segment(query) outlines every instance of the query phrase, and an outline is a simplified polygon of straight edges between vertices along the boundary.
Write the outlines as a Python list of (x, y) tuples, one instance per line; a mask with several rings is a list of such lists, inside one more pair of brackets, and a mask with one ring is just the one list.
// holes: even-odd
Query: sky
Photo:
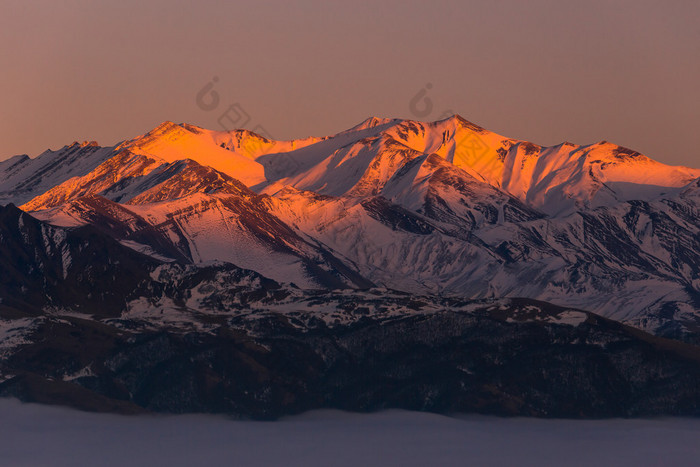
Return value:
[(697, 137), (700, 132), (700, 2), (676, 0), (551, 1), (547, 0), (433, 1), (404, 0), (350, 1), (153, 1), (3, 0), (0, 4), (0, 80), (2, 100), (0, 119), (0, 160), (18, 154), (36, 155), (48, 148), (56, 149), (75, 140), (95, 140), (106, 146), (142, 134), (167, 119), (219, 130), (221, 117), (279, 140), (335, 134), (371, 116), (437, 120), (452, 112), (501, 135), (551, 145), (564, 141), (585, 144), (606, 140), (634, 149), (662, 162), (700, 167)]

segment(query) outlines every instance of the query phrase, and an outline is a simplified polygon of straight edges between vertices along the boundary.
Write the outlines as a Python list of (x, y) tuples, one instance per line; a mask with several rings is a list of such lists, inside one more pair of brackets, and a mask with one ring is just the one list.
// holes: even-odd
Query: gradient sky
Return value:
[[(165, 120), (191, 123), (217, 130), (217, 119), (230, 105), (237, 104), (249, 115), (248, 129), (260, 125), (275, 139), (331, 134), (350, 127), (370, 115), (433, 120), (451, 111), (502, 135), (548, 145), (567, 140), (581, 145), (605, 139), (632, 148), (663, 162), (700, 167), (698, 144), (700, 112), (700, 1), (551, 1), (539, 0), (479, 1), (217, 1), (26, 1), (3, 0), (0, 6), (0, 81), (3, 97), (0, 118), (0, 160), (21, 152), (31, 155), (78, 140), (94, 139), (106, 146), (145, 132)], [(196, 106), (195, 94), (215, 77), (220, 103), (213, 111)], [(419, 118), (408, 104), (424, 88), (434, 109)]]

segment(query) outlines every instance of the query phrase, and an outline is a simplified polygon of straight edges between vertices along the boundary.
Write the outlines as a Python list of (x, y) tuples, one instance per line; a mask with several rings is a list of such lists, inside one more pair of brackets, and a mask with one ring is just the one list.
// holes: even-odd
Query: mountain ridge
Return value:
[[(245, 130), (222, 132), (166, 121), (142, 135), (107, 149), (80, 143), (43, 156), (50, 167), (79, 166), (67, 180), (60, 170), (53, 186), (47, 180), (34, 187), (34, 197), (19, 206), (42, 220), (69, 227), (105, 222), (112, 236), (140, 251), (199, 264), (222, 260), (255, 270), (276, 280), (293, 282), (305, 288), (382, 284), (390, 288), (469, 297), (521, 296), (594, 310), (648, 330), (694, 328), (700, 314), (693, 304), (700, 285), (692, 276), (700, 271), (695, 213), (700, 170), (663, 165), (627, 148), (603, 141), (584, 146), (567, 143), (546, 147), (497, 135), (457, 115), (433, 123), (371, 117), (352, 128), (330, 136), (277, 142)], [(17, 164), (30, 164), (22, 157), (0, 167), (15, 173)], [(27, 195), (10, 191), (5, 200), (23, 201)], [(28, 181), (38, 177), (26, 168)], [(24, 182), (15, 174), (16, 187)]]

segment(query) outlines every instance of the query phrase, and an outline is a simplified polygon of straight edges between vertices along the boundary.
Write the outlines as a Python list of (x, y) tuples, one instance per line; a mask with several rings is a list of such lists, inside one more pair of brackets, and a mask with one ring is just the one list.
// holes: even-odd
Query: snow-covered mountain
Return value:
[(693, 329), (700, 323), (700, 227), (697, 191), (700, 169), (667, 166), (631, 150), (606, 142), (582, 146), (566, 143), (548, 148), (498, 135), (456, 116), (435, 123), (372, 118), (333, 136), (276, 142), (242, 129), (226, 133), (168, 121), (141, 136), (106, 149), (93, 143), (75, 144), (35, 158), (19, 157), (0, 163), (2, 198), (52, 225), (71, 227), (90, 224), (127, 246), (153, 256), (200, 265), (227, 262), (306, 289), (382, 286), (397, 290), (471, 298), (527, 297), (591, 310), (649, 331), (671, 335)]
[(225, 411), (245, 416), (270, 417), (316, 407), (360, 409), (394, 407), (518, 414), (581, 416), (696, 413), (700, 408), (695, 389), (700, 375), (700, 245), (700, 169), (664, 165), (631, 150), (606, 142), (581, 146), (568, 143), (547, 147), (503, 137), (456, 116), (436, 122), (372, 118), (335, 135), (277, 142), (245, 130), (222, 132), (167, 121), (143, 135), (108, 148), (81, 142), (35, 157), (17, 156), (0, 164), (0, 394), (102, 410)]
[(26, 155), (16, 156), (0, 162), (0, 204), (6, 204), (10, 202), (17, 204), (24, 203), (73, 177), (85, 175), (93, 170), (100, 164), (114, 155), (114, 148), (100, 148), (96, 142), (75, 142), (56, 151), (48, 150), (33, 159)]

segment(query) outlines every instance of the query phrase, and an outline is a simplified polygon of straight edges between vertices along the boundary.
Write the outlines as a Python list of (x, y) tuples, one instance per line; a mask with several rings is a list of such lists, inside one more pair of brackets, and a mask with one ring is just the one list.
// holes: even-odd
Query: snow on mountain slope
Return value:
[(377, 136), (364, 138), (350, 145), (344, 146), (334, 151), (323, 160), (310, 169), (295, 176), (287, 177), (268, 187), (263, 191), (269, 193), (286, 186), (292, 186), (303, 191), (312, 191), (331, 196), (348, 196), (355, 197), (370, 196), (378, 194), (383, 186), (399, 167), (412, 158), (420, 157), (421, 153), (415, 151), (389, 138)]
[(515, 222), (543, 217), (543, 214), (531, 208), (514, 197), (476, 178), (433, 153), (411, 161), (395, 173), (382, 190), (381, 194), (391, 201), (450, 227), (456, 227), (468, 230), (481, 227), (485, 224), (493, 224), (505, 222)]
[(150, 175), (158, 175), (164, 172), (169, 172), (168, 164), (161, 159), (150, 158), (142, 155), (136, 155), (126, 151), (121, 151), (101, 164), (94, 170), (81, 177), (74, 177), (54, 187), (21, 206), (25, 211), (33, 211), (53, 208), (69, 201), (91, 194), (105, 194), (110, 191), (117, 198), (125, 197), (129, 199), (128, 187), (143, 180)]
[(153, 226), (142, 217), (130, 210), (124, 205), (116, 203), (98, 195), (87, 195), (55, 208), (33, 213), (35, 217), (55, 226), (70, 227), (89, 225), (115, 239), (130, 248), (161, 260), (177, 260), (185, 262), (191, 261), (191, 257), (186, 240), (182, 238), (174, 240), (170, 234)]
[[(252, 215), (245, 211), (237, 209), (237, 204), (228, 199), (201, 194), (195, 194), (172, 202), (135, 206), (129, 207), (159, 229), (166, 229), (171, 237), (175, 239), (183, 238), (187, 240), (187, 246), (195, 263), (208, 263), (218, 261), (230, 262), (240, 267), (256, 270), (262, 274), (273, 279), (284, 279), (303, 287), (311, 287), (313, 283), (304, 272), (302, 262), (298, 256), (290, 255), (288, 249), (296, 252), (299, 245), (294, 236), (274, 228), (284, 228), (274, 224), (265, 226), (257, 224), (257, 219), (240, 216)], [(262, 231), (260, 236), (256, 235), (255, 227)], [(264, 227), (272, 227), (272, 231), (266, 231)]]
[[(502, 163), (497, 153), (492, 157), (479, 157), (486, 154), (468, 152), (471, 137), (478, 133), (484, 139), (495, 145), (502, 145), (509, 141), (500, 136), (482, 129), (458, 117), (429, 124), (411, 121), (371, 119), (324, 142), (326, 151), (321, 151), (314, 146), (306, 147), (307, 153), (314, 149), (317, 154), (325, 157), (302, 157), (291, 153), (287, 155), (298, 163), (298, 170), (290, 176), (278, 180), (262, 189), (265, 193), (273, 193), (288, 185), (304, 191), (312, 191), (333, 196), (349, 196), (354, 197), (373, 196), (381, 193), (386, 183), (398, 175), (399, 170), (404, 169), (410, 161), (432, 154), (441, 157), (483, 183), (490, 183), (498, 188)], [(335, 138), (343, 138), (339, 143)]]
[(437, 154), (454, 165), (464, 170), (471, 175), (495, 186), (500, 188), (503, 175), (503, 150), (516, 142), (495, 133), (486, 130), (458, 116), (453, 116), (444, 120), (430, 123), (411, 121), (405, 121), (388, 130), (387, 134), (417, 151), (428, 154)]
[(569, 212), (576, 208), (615, 204), (619, 202), (659, 195), (673, 188), (681, 187), (700, 176), (700, 169), (670, 166), (656, 162), (634, 151), (605, 141), (587, 146), (579, 146), (568, 143), (546, 148), (527, 142), (505, 138), (471, 123), (459, 116), (454, 116), (445, 120), (428, 124), (408, 121), (387, 130), (395, 139), (420, 152), (437, 154), (468, 173), (527, 202), (534, 207), (553, 214)]
[(93, 195), (80, 198), (62, 206), (32, 213), (39, 219), (59, 226), (97, 225), (99, 229), (140, 252), (146, 245), (160, 258), (171, 258), (202, 264), (217, 262), (229, 262), (244, 268), (254, 270), (275, 280), (290, 282), (304, 288), (357, 286), (370, 284), (339, 259), (312, 242), (303, 239), (283, 222), (265, 209), (264, 199), (236, 181), (227, 181), (228, 190), (213, 194), (195, 190), (183, 196), (181, 190), (174, 190), (178, 197), (170, 199), (162, 194), (172, 192), (171, 179), (157, 187), (155, 192), (148, 191), (128, 204), (119, 204), (102, 197)]
[[(354, 128), (297, 151), (259, 156), (257, 160), (272, 167), (266, 167), (267, 183), (256, 186), (256, 190), (271, 194), (287, 186), (334, 196), (353, 196), (376, 195), (386, 181), (407, 161), (424, 155), (435, 154), (476, 179), (503, 190), (536, 208), (552, 214), (566, 214), (581, 208), (609, 205), (632, 199), (649, 199), (685, 185), (700, 175), (700, 169), (667, 166), (628, 149), (606, 142), (583, 146), (566, 143), (551, 147), (542, 147), (532, 143), (507, 138), (484, 129), (457, 115), (441, 121), (429, 123), (412, 121), (370, 119)], [(287, 170), (275, 170), (276, 164)]]
[[(117, 146), (104, 153), (99, 165), (84, 173), (34, 191), (35, 196), (30, 200), (8, 195), (7, 201), (23, 205), (23, 209), (30, 211), (49, 209), (71, 200), (91, 194), (98, 194), (116, 201), (126, 201), (149, 190), (170, 178), (180, 174), (170, 185), (171, 190), (183, 181), (176, 181), (189, 174), (190, 178), (199, 176), (204, 184), (213, 183), (213, 179), (207, 179), (203, 171), (215, 171), (231, 180), (248, 185), (260, 183), (263, 179), (263, 166), (253, 160), (258, 155), (267, 151), (287, 151), (316, 142), (319, 138), (282, 142), (271, 141), (246, 130), (238, 130), (230, 132), (214, 132), (190, 125), (177, 125), (171, 122), (164, 122), (152, 131)], [(15, 160), (6, 170), (14, 170), (18, 164)], [(211, 191), (216, 188), (202, 186), (198, 188)], [(21, 179), (25, 172), (19, 172), (15, 178)], [(195, 184), (189, 187), (190, 191), (198, 189)], [(210, 172), (208, 177), (221, 177)], [(164, 194), (159, 195), (174, 197), (174, 193)], [(188, 169), (184, 175), (179, 172)], [(207, 169), (196, 168), (202, 166)]]
[(136, 205), (178, 199), (196, 193), (224, 193), (250, 197), (255, 195), (248, 188), (239, 181), (223, 173), (197, 163), (193, 161), (187, 161), (186, 167), (171, 177), (147, 190), (142, 192), (128, 200), (127, 204)]
[(239, 129), (231, 131), (214, 131), (188, 124), (181, 124), (183, 128), (198, 135), (202, 135), (203, 139), (208, 138), (216, 145), (254, 160), (263, 155), (267, 154), (293, 151), (322, 141), (327, 138), (319, 137), (310, 137), (288, 141), (280, 141), (270, 139), (251, 131), (243, 129)]
[(160, 159), (170, 163), (185, 159), (194, 159), (199, 163), (213, 168), (237, 179), (249, 186), (265, 181), (263, 167), (249, 158), (236, 152), (230, 151), (216, 144), (216, 140), (211, 138), (211, 134), (205, 134), (197, 131), (195, 127), (179, 125), (166, 121), (148, 133), (121, 144), (117, 149), (122, 150), (127, 150), (132, 153)]
[(697, 203), (700, 202), (700, 177), (687, 185), (680, 190), (679, 197), (684, 200), (691, 203), (693, 202)]
[(221, 191), (240, 193), (241, 189), (247, 189), (241, 182), (210, 167), (205, 167), (192, 160), (181, 160), (168, 163), (163, 159), (134, 154), (124, 149), (83, 177), (74, 177), (25, 203), (22, 208), (29, 211), (49, 209), (80, 197), (96, 194), (118, 202), (133, 202), (134, 204), (171, 199), (200, 191), (210, 193)]
[[(497, 192), (470, 198), (481, 202), (468, 209), (468, 203), (452, 202), (452, 206), (465, 206), (465, 211), (451, 210), (447, 202), (435, 202), (444, 210), (420, 213), (394, 205), (383, 197), (366, 199), (336, 198), (286, 188), (271, 199), (271, 211), (304, 235), (317, 239), (338, 255), (357, 265), (361, 274), (377, 284), (402, 290), (449, 294), (474, 298), (526, 296), (566, 306), (584, 307), (651, 331), (676, 332), (678, 327), (695, 328), (700, 324), (700, 226), (697, 206), (683, 199), (665, 199), (649, 203), (633, 201), (620, 203), (612, 208), (603, 207), (558, 218), (547, 218)], [(689, 187), (685, 196), (695, 194), (693, 187)]]
[(398, 124), (400, 120), (377, 119), (373, 117), (350, 129), (292, 151), (265, 154), (255, 159), (265, 167), (266, 182), (253, 187), (256, 191), (268, 193), (272, 193), (290, 184), (286, 179), (309, 171), (314, 172), (323, 171), (318, 166), (323, 164), (333, 153), (358, 142), (362, 145), (363, 139), (377, 137), (384, 130)]
[(172, 201), (128, 207), (160, 230), (168, 233), (174, 239), (186, 239), (192, 260), (196, 263), (206, 263), (214, 261), (227, 261), (243, 268), (254, 270), (273, 279), (286, 282), (294, 282), (297, 286), (306, 288), (323, 287), (343, 287), (368, 283), (351, 268), (319, 246), (302, 238), (284, 222), (266, 210), (263, 204), (264, 199), (256, 195), (251, 196), (211, 195), (199, 193)]
[(87, 142), (79, 143), (75, 142), (56, 151), (48, 150), (35, 158), (30, 158), (26, 156), (16, 156), (4, 161), (0, 161), (0, 205), (11, 202), (18, 205), (24, 203), (72, 177), (86, 175), (111, 156), (113, 148), (109, 147), (101, 148), (94, 142)]
[[(333, 195), (344, 197), (343, 206), (354, 206), (352, 199), (362, 200), (379, 195), (391, 202), (438, 223), (448, 230), (468, 231), (483, 224), (538, 218), (544, 216), (506, 193), (456, 167), (434, 153), (429, 155), (411, 149), (391, 138), (376, 137), (363, 139), (360, 143), (336, 151), (325, 161), (324, 170), (311, 172), (289, 179), (291, 187), (307, 187), (301, 192), (312, 192), (329, 196)], [(292, 192), (288, 186), (277, 193), (289, 201)], [(295, 210), (303, 209), (300, 203), (295, 203)], [(317, 220), (322, 226), (325, 221)]]
[[(488, 282), (498, 296), (535, 296), (543, 300), (550, 298), (568, 307), (583, 304), (605, 315), (639, 327), (659, 332), (666, 327), (666, 331), (681, 323), (690, 328), (696, 327), (700, 317), (700, 283), (692, 278), (699, 275), (700, 244), (697, 239), (700, 228), (697, 221), (681, 220), (675, 212), (683, 213), (688, 206), (677, 206), (671, 209), (665, 202), (649, 203), (632, 201), (609, 208), (605, 207), (580, 212), (564, 217), (493, 226), (474, 233), (490, 249), (501, 252), (506, 262)], [(677, 237), (672, 239), (672, 232), (677, 232)]]
[(363, 200), (322, 196), (309, 192), (286, 190), (270, 199), (272, 212), (306, 236), (316, 239), (336, 254), (357, 265), (361, 274), (377, 284), (400, 290), (463, 294), (488, 295), (483, 283), (491, 268), (497, 267), (496, 253), (453, 235), (424, 217), (391, 203), (381, 196)]
[[(671, 189), (684, 186), (694, 179), (700, 177), (700, 169), (670, 166), (659, 163), (631, 150), (606, 142), (585, 146), (562, 145), (543, 149), (540, 153), (536, 162), (532, 161), (521, 170), (530, 171), (529, 185), (524, 192), (526, 201), (552, 214), (571, 212), (575, 209), (580, 208), (612, 205), (618, 202), (639, 199), (648, 200), (667, 192)], [(518, 190), (511, 183), (503, 187), (512, 192)]]

